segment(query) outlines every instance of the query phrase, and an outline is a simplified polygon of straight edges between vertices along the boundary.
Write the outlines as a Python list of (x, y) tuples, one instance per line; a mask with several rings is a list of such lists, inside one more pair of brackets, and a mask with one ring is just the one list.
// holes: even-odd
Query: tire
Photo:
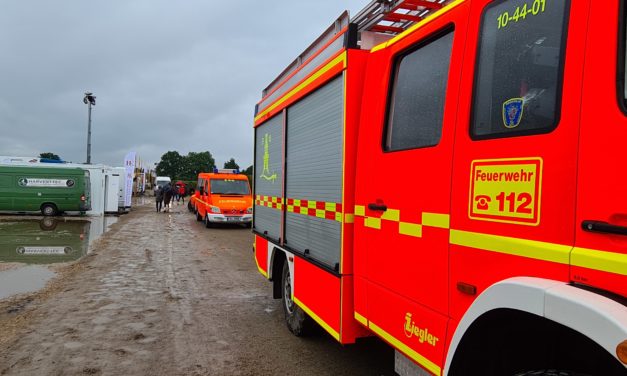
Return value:
[(41, 207), (41, 209), (42, 215), (47, 216), (55, 216), (58, 214), (58, 210), (56, 206), (53, 204), (43, 204)]
[(591, 376), (593, 375), (562, 370), (548, 369), (544, 369), (546, 370), (541, 370), (527, 371), (515, 374), (514, 376)]
[(211, 228), (212, 226), (211, 221), (210, 223), (209, 219), (207, 214), (204, 219), (204, 223), (206, 228)]
[(188, 211), (193, 212), (193, 208), (191, 202), (188, 201), (187, 208), (188, 206)]
[(197, 210), (196, 213), (196, 220), (198, 221), (202, 221), (203, 219), (203, 218)]
[(303, 336), (309, 334), (312, 325), (311, 318), (297, 305), (293, 302), (291, 295), (291, 277), (287, 260), (283, 265), (282, 278), (282, 304), (285, 315), (285, 319), (288, 329), (296, 336)]

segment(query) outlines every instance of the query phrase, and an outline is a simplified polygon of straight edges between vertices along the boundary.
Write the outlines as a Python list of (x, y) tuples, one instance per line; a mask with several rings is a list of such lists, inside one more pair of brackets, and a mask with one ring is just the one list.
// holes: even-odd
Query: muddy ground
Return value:
[(367, 339), (350, 346), (341, 346), (321, 330), (306, 338), (293, 337), (285, 326), (280, 301), (271, 298), (271, 285), (257, 272), (252, 253), (252, 235), (250, 230), (238, 227), (205, 229), (183, 205), (175, 206), (171, 214), (157, 213), (149, 203), (124, 216), (104, 235), (92, 245), (92, 253), (76, 263), (55, 268), (59, 274), (43, 291), (0, 301), (0, 375), (393, 375), (393, 351), (376, 339)]

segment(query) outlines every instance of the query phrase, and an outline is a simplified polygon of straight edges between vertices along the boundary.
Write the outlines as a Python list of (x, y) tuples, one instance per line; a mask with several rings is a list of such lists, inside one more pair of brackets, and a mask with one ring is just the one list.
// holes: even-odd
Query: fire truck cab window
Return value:
[(393, 151), (432, 146), (436, 145), (440, 142), (443, 119), (445, 98), (454, 32), (450, 31), (397, 58), (393, 75), (388, 113), (387, 127), (384, 145), (385, 151)]
[(566, 33), (568, 1), (534, 0), (509, 0), (494, 2), (485, 9), (481, 22), (481, 28), (473, 105), (473, 116), (471, 135), (474, 139), (505, 137), (549, 132), (555, 128), (559, 120), (559, 113), (562, 82), (562, 70)]

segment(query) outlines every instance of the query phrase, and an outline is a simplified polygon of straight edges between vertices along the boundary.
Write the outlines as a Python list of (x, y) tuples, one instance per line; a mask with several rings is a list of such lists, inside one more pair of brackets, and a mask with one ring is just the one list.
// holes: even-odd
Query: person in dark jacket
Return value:
[(164, 203), (164, 212), (169, 212), (170, 210), (170, 204), (174, 191), (170, 183), (169, 182), (163, 187)]
[(163, 202), (164, 197), (163, 193), (163, 189), (161, 187), (157, 186), (155, 190), (155, 192), (156, 208), (157, 212), (161, 212), (161, 210)]

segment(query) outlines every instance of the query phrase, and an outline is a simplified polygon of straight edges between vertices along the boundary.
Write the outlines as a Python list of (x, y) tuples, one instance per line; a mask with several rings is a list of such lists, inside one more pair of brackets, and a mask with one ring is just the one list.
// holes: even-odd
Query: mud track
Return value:
[(285, 327), (280, 302), (271, 298), (271, 285), (258, 274), (252, 255), (252, 235), (248, 229), (237, 227), (205, 229), (181, 203), (169, 214), (155, 213), (152, 205), (146, 204), (125, 215), (101, 238), (93, 244), (91, 254), (78, 262), (58, 268), (59, 275), (43, 291), (0, 301), (0, 375), (393, 375), (393, 352), (377, 339), (367, 339), (350, 346), (341, 346), (321, 330), (306, 338), (293, 337)]

